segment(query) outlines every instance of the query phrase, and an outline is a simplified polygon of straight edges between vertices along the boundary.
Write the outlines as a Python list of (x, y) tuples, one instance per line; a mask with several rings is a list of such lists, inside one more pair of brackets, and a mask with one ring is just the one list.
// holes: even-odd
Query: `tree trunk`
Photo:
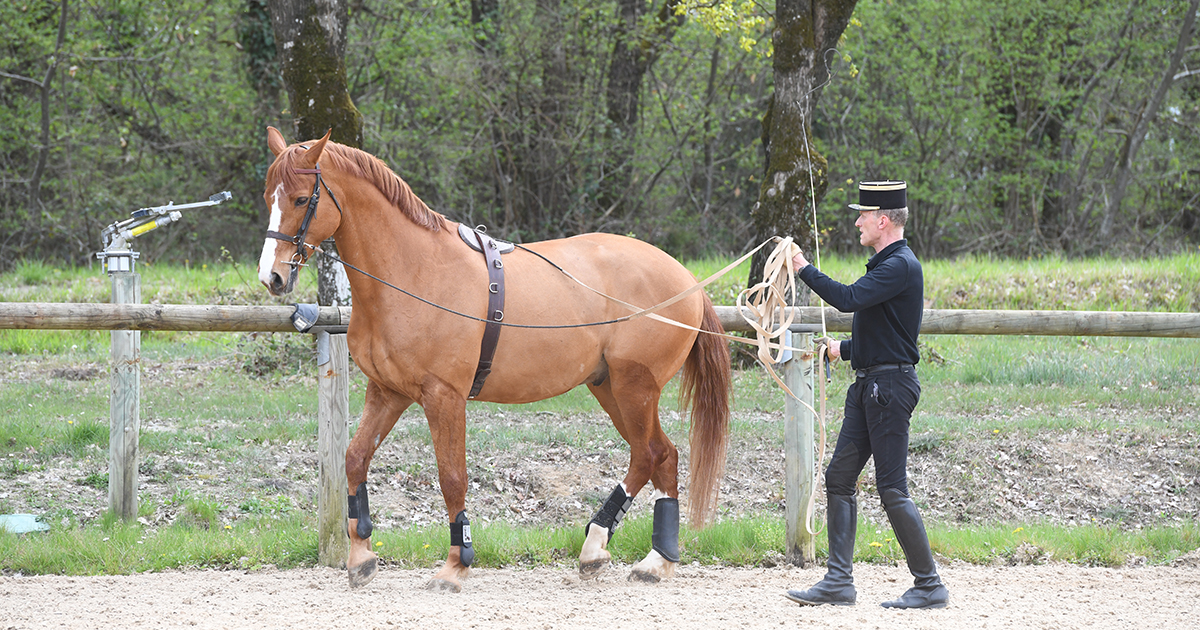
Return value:
[[(238, 21), (238, 41), (243, 52), (248, 76), (258, 98), (255, 108), (255, 114), (260, 127), (269, 124), (276, 124), (281, 109), (279, 100), (280, 80), (280, 68), (271, 19), (270, 11), (267, 0), (245, 0), (245, 9)], [(265, 146), (261, 148), (265, 159), (268, 155), (273, 158)]]
[[(287, 90), (295, 137), (302, 140), (319, 138), (332, 129), (331, 140), (355, 148), (362, 148), (363, 118), (350, 98), (344, 58), (348, 12), (345, 0), (268, 0), (277, 50), (285, 86)], [(349, 285), (342, 266), (323, 256), (318, 259), (318, 302), (322, 305), (350, 305)], [(322, 248), (337, 251), (332, 242), (327, 241)]]
[(1114, 223), (1132, 176), (1132, 165), (1148, 132), (1150, 124), (1156, 116), (1175, 78), (1183, 58), (1192, 39), (1196, 14), (1200, 4), (1200, 0), (1191, 0), (1190, 6), (1186, 9), (1176, 48), (1168, 62), (1167, 67), (1156, 90), (1148, 100), (1135, 121), (1133, 131), (1126, 139), (1123, 145), (1113, 190), (1106, 207), (1100, 229), (1101, 243), (1106, 243), (1112, 234)]
[(495, 197), (490, 206), (503, 210), (499, 216), (491, 215), (503, 234), (512, 228), (514, 217), (513, 181), (511, 163), (512, 152), (506, 145), (503, 131), (498, 121), (503, 119), (505, 87), (505, 76), (500, 58), (501, 48), (501, 17), (499, 0), (471, 0), (471, 22), (473, 33), (473, 45), (479, 56), (478, 80), (480, 88), (487, 96), (482, 101), (492, 106), (487, 117), (490, 137), (491, 173)]
[(619, 0), (615, 39), (606, 92), (606, 100), (609, 122), (608, 133), (609, 147), (598, 200), (599, 210), (606, 216), (622, 217), (628, 212), (626, 200), (631, 193), (631, 162), (635, 151), (641, 92), (644, 77), (659, 56), (662, 48), (673, 36), (684, 21), (684, 16), (675, 13), (678, 0), (665, 0), (656, 15), (653, 29), (643, 34), (641, 24), (646, 7), (646, 0)]
[(564, 173), (567, 169), (565, 153), (562, 149), (563, 139), (569, 135), (564, 128), (571, 102), (569, 90), (570, 72), (567, 62), (563, 8), (561, 0), (537, 0), (538, 23), (545, 28), (541, 39), (542, 93), (537, 105), (538, 114), (530, 127), (532, 151), (526, 155), (525, 229), (534, 232), (545, 231), (569, 211), (571, 200), (570, 180)]
[(32, 225), (31, 233), (39, 233), (41, 224), (40, 199), (41, 180), (48, 160), (50, 149), (50, 124), (51, 120), (50, 101), (51, 87), (65, 39), (68, 5), (67, 0), (62, 0), (60, 19), (54, 55), (50, 58), (45, 76), (39, 85), (41, 114), (41, 128), (40, 145), (37, 161), (29, 185), (29, 199), (30, 217)]
[(295, 135), (300, 140), (318, 139), (332, 128), (331, 140), (359, 149), (362, 144), (362, 117), (350, 98), (344, 59), (348, 14), (345, 0), (269, 0), (273, 29), (284, 82), (288, 94)]
[[(817, 151), (812, 138), (812, 116), (821, 87), (829, 77), (825, 56), (832, 52), (851, 17), (857, 0), (780, 0), (776, 6), (773, 69), (775, 91), (763, 120), (762, 141), (766, 155), (766, 168), (758, 199), (751, 211), (756, 237), (756, 244), (774, 236), (791, 236), (808, 252), (813, 244), (812, 207), (824, 197), (828, 184), (826, 158)], [(768, 250), (761, 250), (753, 258), (748, 282), (753, 285), (761, 280)]]

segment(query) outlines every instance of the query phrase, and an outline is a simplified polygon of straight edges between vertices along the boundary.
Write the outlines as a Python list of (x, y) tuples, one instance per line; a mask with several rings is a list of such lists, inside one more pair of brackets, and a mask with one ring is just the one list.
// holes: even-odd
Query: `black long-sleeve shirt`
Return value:
[(799, 277), (826, 302), (840, 311), (854, 313), (851, 339), (842, 341), (840, 348), (843, 359), (849, 357), (853, 368), (860, 369), (882, 364), (917, 364), (920, 359), (917, 341), (924, 308), (922, 267), (905, 240), (901, 239), (887, 246), (868, 261), (866, 274), (851, 285), (840, 284), (811, 265), (801, 270)]

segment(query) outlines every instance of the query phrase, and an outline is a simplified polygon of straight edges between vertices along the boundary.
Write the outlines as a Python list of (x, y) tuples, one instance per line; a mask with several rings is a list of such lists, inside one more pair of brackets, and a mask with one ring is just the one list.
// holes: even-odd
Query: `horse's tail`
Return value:
[[(684, 365), (680, 394), (681, 408), (691, 407), (689, 507), (689, 519), (694, 527), (704, 527), (715, 512), (721, 479), (725, 470), (729, 417), (729, 404), (732, 379), (729, 348), (726, 340), (721, 336), (699, 333)], [(701, 330), (716, 333), (724, 332), (710, 299), (704, 293), (704, 309)]]

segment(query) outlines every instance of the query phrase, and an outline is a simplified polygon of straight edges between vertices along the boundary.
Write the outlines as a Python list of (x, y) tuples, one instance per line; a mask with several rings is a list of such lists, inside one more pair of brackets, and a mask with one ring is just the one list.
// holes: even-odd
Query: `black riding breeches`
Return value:
[(915, 368), (906, 366), (897, 370), (871, 374), (858, 378), (847, 390), (844, 421), (825, 478), (827, 492), (836, 495), (853, 495), (856, 491), (857, 480), (868, 459), (873, 456), (875, 460), (877, 490), (895, 488), (908, 495), (906, 470), (910, 419), (920, 397), (920, 383)]

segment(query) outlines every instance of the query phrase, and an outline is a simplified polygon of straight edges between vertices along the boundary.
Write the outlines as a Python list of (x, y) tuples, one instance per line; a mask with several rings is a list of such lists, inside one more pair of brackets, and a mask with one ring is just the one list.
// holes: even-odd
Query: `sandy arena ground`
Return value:
[(854, 607), (800, 607), (781, 596), (787, 588), (805, 587), (822, 576), (824, 569), (681, 567), (674, 579), (655, 585), (629, 583), (624, 568), (615, 567), (594, 581), (583, 582), (569, 568), (481, 569), (466, 581), (461, 595), (427, 591), (422, 588), (432, 571), (383, 569), (372, 584), (351, 593), (343, 571), (328, 569), (181, 572), (97, 577), (34, 576), (0, 577), (0, 630), (54, 628), (344, 628), (356, 630), (433, 627), (498, 629), (603, 628), (806, 628), (1057, 629), (1180, 629), (1200, 627), (1200, 568), (1190, 566), (1107, 569), (1055, 564), (1037, 566), (987, 567), (956, 563), (941, 570), (953, 597), (948, 609), (928, 611), (889, 611), (877, 604), (900, 594), (910, 581), (905, 570), (895, 566), (855, 565), (860, 603)]

